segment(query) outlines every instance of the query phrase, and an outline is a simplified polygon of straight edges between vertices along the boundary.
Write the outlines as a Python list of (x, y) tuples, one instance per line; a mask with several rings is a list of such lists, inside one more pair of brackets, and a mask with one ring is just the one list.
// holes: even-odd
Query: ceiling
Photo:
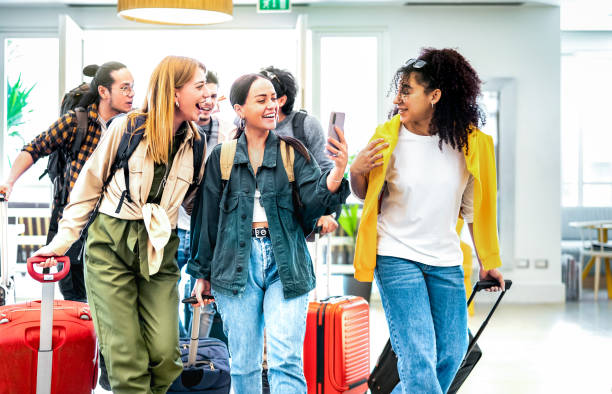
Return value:
[[(371, 6), (378, 5), (390, 5), (394, 4), (443, 6), (448, 5), (519, 5), (530, 6), (545, 5), (560, 6), (561, 12), (561, 30), (612, 30), (612, 0), (291, 0), (292, 4), (300, 5), (305, 4), (336, 5), (362, 4)], [(19, 7), (62, 6), (113, 6), (117, 4), (117, 0), (0, 0), (0, 6)], [(234, 5), (255, 5), (258, 0), (234, 0)]]
[[(458, 5), (465, 4), (469, 5), (492, 4), (541, 4), (556, 5), (567, 0), (292, 0), (292, 4), (331, 4), (354, 3), (366, 3), (373, 4), (377, 3), (386, 4), (412, 4), (417, 5), (421, 4), (432, 5)], [(56, 5), (76, 5), (83, 6), (116, 5), (118, 0), (0, 0), (0, 5), (25, 6)], [(234, 0), (234, 5), (255, 5), (258, 0)], [(594, 0), (579, 0), (583, 2), (596, 1)]]

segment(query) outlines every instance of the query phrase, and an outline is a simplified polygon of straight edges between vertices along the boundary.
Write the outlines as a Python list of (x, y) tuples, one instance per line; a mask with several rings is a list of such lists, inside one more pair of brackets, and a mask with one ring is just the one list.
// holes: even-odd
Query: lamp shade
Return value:
[(233, 5), (231, 0), (118, 0), (117, 12), (120, 17), (130, 20), (145, 23), (171, 25), (201, 25), (219, 23), (228, 21), (232, 19)]

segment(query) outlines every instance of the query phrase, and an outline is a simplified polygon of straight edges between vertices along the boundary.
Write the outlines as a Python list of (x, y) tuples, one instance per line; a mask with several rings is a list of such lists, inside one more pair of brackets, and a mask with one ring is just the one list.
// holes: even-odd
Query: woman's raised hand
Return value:
[(383, 165), (383, 155), (381, 151), (390, 146), (384, 139), (380, 138), (370, 142), (365, 148), (358, 153), (350, 168), (352, 174), (365, 176), (374, 168), (378, 167)]

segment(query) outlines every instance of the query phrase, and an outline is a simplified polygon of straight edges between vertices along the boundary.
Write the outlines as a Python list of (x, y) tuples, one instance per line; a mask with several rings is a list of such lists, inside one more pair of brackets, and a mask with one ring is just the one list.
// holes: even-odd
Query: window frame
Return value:
[[(49, 29), (41, 29), (37, 30), (29, 29), (26, 31), (0, 31), (0, 59), (4, 59), (0, 63), (0, 75), (2, 82), (0, 85), (0, 154), (5, 155), (5, 137), (7, 134), (7, 124), (6, 113), (7, 109), (6, 94), (6, 64), (7, 62), (5, 41), (8, 39), (35, 38), (54, 38), (59, 39), (57, 30)], [(8, 177), (10, 169), (5, 167), (4, 159), (0, 161), (0, 182), (3, 182)], [(48, 186), (44, 184), (44, 190), (49, 190)], [(59, 99), (55, 105), (59, 108)]]
[(321, 91), (321, 39), (325, 37), (375, 37), (377, 41), (377, 52), (376, 56), (378, 73), (377, 80), (378, 87), (376, 101), (377, 101), (376, 116), (379, 123), (386, 121), (386, 114), (384, 110), (385, 104), (388, 103), (390, 108), (392, 97), (387, 100), (384, 93), (385, 80), (390, 77), (388, 57), (382, 55), (390, 53), (388, 33), (387, 28), (360, 28), (354, 27), (322, 28), (314, 26), (309, 28), (310, 39), (309, 52), (308, 56), (311, 60), (310, 67), (307, 71), (310, 82), (310, 87), (309, 91), (305, 92), (305, 104), (317, 118), (322, 119), (321, 114), (321, 104), (320, 100), (315, 101), (313, 97), (320, 97)]

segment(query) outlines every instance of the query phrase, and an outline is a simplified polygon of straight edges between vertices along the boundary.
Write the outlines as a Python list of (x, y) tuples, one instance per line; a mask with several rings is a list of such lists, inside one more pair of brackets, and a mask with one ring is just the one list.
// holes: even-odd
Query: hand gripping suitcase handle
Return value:
[[(499, 282), (498, 282), (494, 280), (485, 280), (483, 281), (478, 281), (475, 286), (474, 288), (474, 292), (480, 292), (478, 291), (489, 289), (489, 288), (499, 286)], [(506, 291), (509, 290), (512, 285), (512, 281), (510, 280), (504, 280), (505, 284), (505, 287)]]
[(53, 273), (42, 273), (36, 272), (34, 268), (34, 264), (44, 262), (50, 257), (46, 256), (35, 256), (27, 259), (27, 268), (28, 272), (33, 279), (42, 283), (56, 282), (66, 277), (70, 269), (70, 260), (68, 256), (55, 257), (58, 263), (63, 263), (63, 267), (59, 272)]

